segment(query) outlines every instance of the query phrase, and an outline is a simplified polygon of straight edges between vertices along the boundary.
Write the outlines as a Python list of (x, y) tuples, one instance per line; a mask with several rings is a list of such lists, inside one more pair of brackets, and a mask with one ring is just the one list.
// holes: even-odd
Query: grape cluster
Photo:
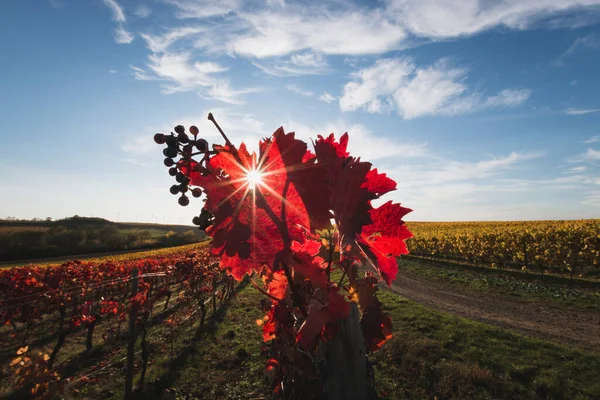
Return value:
[[(163, 150), (164, 160), (164, 165), (169, 168), (168, 173), (175, 178), (177, 184), (172, 185), (169, 190), (171, 194), (176, 195), (181, 194), (177, 202), (182, 206), (187, 206), (190, 201), (188, 195), (188, 191), (194, 197), (199, 198), (203, 193), (200, 187), (190, 188), (190, 180), (182, 170), (182, 167), (186, 169), (188, 173), (192, 168), (204, 176), (206, 176), (209, 172), (205, 165), (208, 163), (210, 155), (215, 154), (215, 151), (210, 151), (208, 142), (202, 138), (198, 138), (199, 131), (196, 126), (190, 126), (189, 131), (193, 138), (186, 133), (185, 127), (181, 125), (177, 125), (171, 133), (167, 135), (162, 133), (158, 133), (154, 135), (154, 140), (158, 145), (166, 144), (166, 148)], [(214, 224), (214, 216), (208, 211), (203, 208), (199, 216), (194, 217), (192, 221), (194, 225), (198, 225), (200, 230), (204, 230)], [(208, 120), (213, 121), (221, 133), (224, 134), (210, 113)], [(197, 162), (192, 158), (198, 155), (203, 155), (201, 161)], [(180, 160), (176, 160), (179, 156)]]
[[(200, 188), (189, 188), (190, 179), (180, 170), (181, 166), (190, 166), (193, 157), (199, 154), (207, 155), (209, 152), (209, 147), (208, 143), (205, 139), (197, 137), (199, 132), (197, 126), (191, 126), (189, 131), (193, 138), (186, 133), (184, 126), (178, 125), (171, 134), (167, 135), (160, 133), (154, 134), (154, 141), (158, 144), (167, 144), (162, 154), (166, 157), (164, 160), (164, 165), (169, 168), (168, 173), (175, 178), (177, 184), (172, 185), (169, 190), (171, 194), (176, 195), (181, 194), (177, 202), (182, 206), (187, 206), (190, 201), (186, 193), (190, 192), (192, 196), (198, 198), (203, 194)], [(179, 161), (175, 160), (179, 156), (181, 157)]]

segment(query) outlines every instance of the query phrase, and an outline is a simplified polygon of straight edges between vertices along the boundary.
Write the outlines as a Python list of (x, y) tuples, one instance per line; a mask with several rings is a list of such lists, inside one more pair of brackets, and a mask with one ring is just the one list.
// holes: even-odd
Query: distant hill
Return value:
[(184, 232), (190, 230), (194, 230), (200, 239), (204, 239), (207, 235), (195, 226), (191, 225), (161, 224), (156, 223), (136, 222), (114, 222), (103, 218), (93, 217), (86, 217), (75, 216), (57, 220), (16, 220), (0, 219), (0, 229), (3, 227), (37, 227), (48, 228), (58, 226), (72, 227), (83, 226), (93, 226), (100, 227), (108, 225), (113, 225), (120, 229), (164, 230), (165, 231)]
[(115, 222), (100, 218), (74, 216), (56, 221), (48, 220), (18, 220), (10, 219), (0, 220), (0, 261), (8, 261), (92, 253), (164, 247), (181, 245), (201, 241), (206, 238), (206, 234), (195, 226), (147, 223)]

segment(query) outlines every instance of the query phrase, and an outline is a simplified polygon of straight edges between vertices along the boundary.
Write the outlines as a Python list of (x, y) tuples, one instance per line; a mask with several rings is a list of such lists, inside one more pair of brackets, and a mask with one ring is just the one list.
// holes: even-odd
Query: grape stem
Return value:
[(211, 112), (208, 115), (208, 120), (210, 120), (216, 127), (225, 140), (227, 145), (231, 147), (233, 147), (233, 145), (228, 138), (217, 122)]

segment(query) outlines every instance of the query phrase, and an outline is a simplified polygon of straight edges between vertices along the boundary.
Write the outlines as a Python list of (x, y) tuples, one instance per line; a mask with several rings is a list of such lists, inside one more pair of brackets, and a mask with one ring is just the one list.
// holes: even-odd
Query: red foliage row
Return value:
[[(58, 334), (63, 337), (81, 326), (87, 327), (89, 333), (87, 347), (91, 347), (91, 336), (97, 322), (101, 319), (114, 319), (121, 322), (128, 318), (130, 308), (135, 305), (139, 319), (147, 318), (159, 301), (168, 302), (172, 296), (180, 301), (190, 301), (204, 299), (213, 291), (213, 284), (222, 273), (218, 268), (216, 261), (205, 249), (184, 255), (141, 259), (132, 261), (92, 263), (79, 261), (70, 261), (60, 265), (43, 267), (33, 266), (0, 270), (0, 321), (14, 328), (13, 336), (44, 320), (51, 321), (58, 315)], [(133, 270), (138, 270), (138, 293), (131, 298), (131, 282)]]
[(124, 320), (130, 293), (132, 271), (137, 268), (139, 276), (139, 287), (137, 296), (131, 300), (146, 308), (151, 308), (156, 300), (164, 298), (174, 285), (193, 287), (204, 281), (212, 282), (208, 277), (217, 274), (218, 270), (212, 266), (216, 262), (204, 251), (179, 256), (150, 258), (121, 262), (92, 263), (79, 261), (70, 261), (60, 265), (43, 267), (31, 266), (0, 270), (0, 314), (3, 324), (11, 324), (15, 322), (25, 323), (32, 320), (38, 320), (46, 315), (55, 313), (62, 308), (75, 309), (80, 312), (73, 314), (73, 323), (78, 324), (97, 315), (115, 315)]

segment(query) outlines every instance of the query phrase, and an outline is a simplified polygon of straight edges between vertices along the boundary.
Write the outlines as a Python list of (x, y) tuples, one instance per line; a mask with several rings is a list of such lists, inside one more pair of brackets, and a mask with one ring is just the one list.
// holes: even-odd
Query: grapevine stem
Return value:
[(347, 270), (350, 266), (345, 267), (342, 263), (341, 265), (343, 270), (343, 273), (341, 277), (339, 282), (338, 283), (338, 287), (341, 287), (342, 284), (347, 272)]
[(330, 231), (329, 240), (329, 258), (326, 273), (328, 280), (330, 279), (331, 268), (333, 260), (333, 251), (334, 247), (333, 242), (333, 231)]
[(276, 297), (270, 294), (262, 288), (251, 278), (250, 277), (251, 284), (258, 290), (265, 295), (278, 302), (282, 300)]
[(232, 143), (230, 141), (215, 119), (211, 112), (208, 115), (208, 120), (210, 120), (216, 127), (225, 140), (227, 145), (231, 147), (233, 147)]

